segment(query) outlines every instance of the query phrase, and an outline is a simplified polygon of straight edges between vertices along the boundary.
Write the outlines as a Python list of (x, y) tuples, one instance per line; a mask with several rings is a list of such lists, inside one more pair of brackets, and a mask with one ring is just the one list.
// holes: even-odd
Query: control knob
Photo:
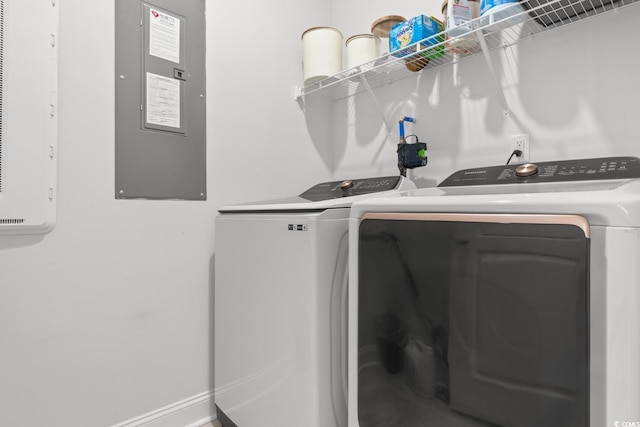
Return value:
[(515, 172), (516, 172), (516, 176), (521, 177), (528, 177), (534, 175), (538, 173), (538, 167), (536, 164), (526, 163), (528, 164), (524, 164), (517, 166)]
[(342, 190), (346, 190), (352, 187), (353, 187), (353, 182), (350, 180), (345, 180), (340, 183), (340, 187)]

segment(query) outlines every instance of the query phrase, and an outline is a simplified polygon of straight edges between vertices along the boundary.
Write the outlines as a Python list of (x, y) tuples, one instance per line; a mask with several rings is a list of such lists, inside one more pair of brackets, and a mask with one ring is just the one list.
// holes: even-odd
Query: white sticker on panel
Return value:
[(147, 72), (146, 77), (146, 123), (176, 128), (180, 128), (180, 81), (175, 79)]
[(180, 63), (180, 19), (155, 9), (150, 9), (149, 24), (149, 54), (176, 63)]

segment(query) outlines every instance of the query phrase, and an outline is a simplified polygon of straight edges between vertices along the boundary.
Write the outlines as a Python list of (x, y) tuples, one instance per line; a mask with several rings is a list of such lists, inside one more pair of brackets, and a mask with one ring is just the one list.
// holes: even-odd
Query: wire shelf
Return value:
[[(430, 37), (403, 49), (404, 56), (396, 56), (399, 52), (387, 53), (376, 59), (298, 89), (296, 98), (300, 99), (319, 91), (329, 91), (334, 100), (385, 85), (416, 74), (407, 68), (407, 62), (411, 61), (423, 70), (432, 69), (456, 62), (480, 53), (514, 45), (537, 34), (580, 21), (636, 3), (640, 4), (640, 0), (523, 0), (512, 6), (470, 21), (472, 30), (462, 35), (454, 35), (447, 31)], [(428, 56), (428, 61), (424, 60), (424, 56)]]

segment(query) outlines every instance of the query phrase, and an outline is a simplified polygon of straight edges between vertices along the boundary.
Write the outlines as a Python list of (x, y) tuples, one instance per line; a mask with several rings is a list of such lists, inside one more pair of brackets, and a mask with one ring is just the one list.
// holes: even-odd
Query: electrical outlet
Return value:
[(517, 134), (511, 136), (511, 151), (518, 150), (523, 153), (519, 156), (513, 155), (512, 162), (524, 163), (529, 161), (529, 134)]

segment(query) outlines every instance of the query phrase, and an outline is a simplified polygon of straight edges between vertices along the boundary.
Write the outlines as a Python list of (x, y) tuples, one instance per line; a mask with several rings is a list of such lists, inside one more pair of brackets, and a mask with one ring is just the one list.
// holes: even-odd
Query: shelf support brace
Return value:
[(379, 104), (364, 74), (363, 73), (360, 77), (362, 83), (364, 87), (370, 96), (376, 108), (379, 113), (386, 128), (387, 132), (387, 136), (390, 137), (392, 132), (390, 123), (388, 121), (385, 116), (384, 111)]
[(294, 98), (296, 102), (297, 102), (300, 109), (304, 112), (305, 110), (305, 100), (302, 87), (296, 86), (295, 89)]
[(497, 89), (500, 96), (503, 107), (504, 108), (503, 113), (504, 117), (510, 117), (510, 109), (508, 105), (504, 92), (496, 74), (486, 42), (483, 31), (481, 29), (476, 32), (482, 52)]

